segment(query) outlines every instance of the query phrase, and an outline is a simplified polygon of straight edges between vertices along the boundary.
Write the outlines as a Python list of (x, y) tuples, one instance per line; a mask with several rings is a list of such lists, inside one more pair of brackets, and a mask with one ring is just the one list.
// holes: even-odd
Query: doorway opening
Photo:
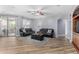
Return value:
[(72, 17), (73, 19), (73, 32), (78, 33), (79, 33), (79, 6), (77, 6), (73, 13)]
[(65, 37), (65, 21), (63, 19), (59, 19), (57, 22), (57, 26), (58, 30), (57, 28), (58, 36), (59, 37)]

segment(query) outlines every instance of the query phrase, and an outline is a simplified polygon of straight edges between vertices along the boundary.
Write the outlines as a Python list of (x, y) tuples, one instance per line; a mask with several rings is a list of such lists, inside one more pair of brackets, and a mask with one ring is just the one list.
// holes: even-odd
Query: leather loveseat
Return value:
[(24, 37), (30, 35), (34, 33), (35, 32), (31, 29), (33, 28), (20, 28), (19, 31), (20, 32), (20, 36)]
[(37, 31), (43, 33), (43, 36), (46, 37), (51, 37), (51, 38), (55, 37), (54, 29), (45, 28), (43, 28), (41, 29), (39, 30), (41, 31)]

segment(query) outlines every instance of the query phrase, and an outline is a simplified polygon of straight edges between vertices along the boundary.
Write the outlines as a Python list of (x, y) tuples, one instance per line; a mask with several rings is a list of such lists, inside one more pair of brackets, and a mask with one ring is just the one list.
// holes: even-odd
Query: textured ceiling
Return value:
[[(74, 5), (0, 5), (0, 14), (5, 14), (16, 15), (23, 16), (31, 18), (39, 18), (52, 17), (67, 17), (70, 13), (71, 15), (71, 12), (74, 7)], [(37, 8), (42, 8), (43, 10), (41, 11), (45, 12), (45, 15), (43, 16), (36, 16), (26, 12), (29, 11), (33, 11), (39, 9)]]

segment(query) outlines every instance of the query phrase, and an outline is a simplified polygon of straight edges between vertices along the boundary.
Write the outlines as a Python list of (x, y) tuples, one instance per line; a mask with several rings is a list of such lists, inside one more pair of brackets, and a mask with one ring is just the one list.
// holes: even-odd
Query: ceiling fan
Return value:
[(40, 15), (44, 15), (44, 14), (41, 9), (39, 11), (38, 9), (36, 10), (27, 11), (27, 12), (32, 14), (33, 15), (39, 16)]
[[(31, 7), (32, 9), (27, 11), (27, 13), (34, 15), (39, 16), (51, 15), (52, 14), (50, 10), (51, 10), (52, 6), (48, 7), (50, 6), (37, 6), (35, 9)], [(60, 7), (60, 5), (55, 5), (57, 6), (53, 6), (56, 7)]]
[(35, 10), (30, 10), (26, 12), (29, 13), (33, 15), (40, 16), (44, 16), (45, 14), (45, 10), (42, 8), (38, 8)]

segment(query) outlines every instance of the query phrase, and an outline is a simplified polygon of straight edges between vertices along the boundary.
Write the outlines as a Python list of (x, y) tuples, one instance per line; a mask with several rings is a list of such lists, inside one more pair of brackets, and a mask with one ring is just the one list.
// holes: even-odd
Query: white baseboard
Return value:
[(65, 36), (65, 34), (59, 34), (58, 37), (63, 36)]

